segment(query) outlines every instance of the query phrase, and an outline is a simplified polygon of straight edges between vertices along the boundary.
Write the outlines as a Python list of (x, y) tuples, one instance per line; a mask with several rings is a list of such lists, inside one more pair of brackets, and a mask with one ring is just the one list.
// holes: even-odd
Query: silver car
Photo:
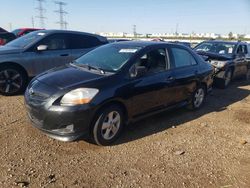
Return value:
[(76, 59), (95, 48), (98, 46), (108, 43), (107, 39), (104, 37), (88, 33), (72, 31), (52, 30), (41, 30), (30, 33), (11, 42), (4, 46), (0, 47), (0, 93), (4, 95), (14, 95), (19, 93), (25, 89), (29, 79), (45, 71), (68, 63)]

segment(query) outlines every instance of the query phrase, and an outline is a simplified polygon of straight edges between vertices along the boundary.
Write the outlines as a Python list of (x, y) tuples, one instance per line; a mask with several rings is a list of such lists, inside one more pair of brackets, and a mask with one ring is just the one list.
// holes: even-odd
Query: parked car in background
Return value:
[(187, 105), (192, 109), (199, 109), (204, 102), (207, 92), (211, 89), (213, 68), (210, 64), (205, 62), (201, 57), (188, 48), (182, 45), (173, 44), (158, 42), (120, 42), (102, 46), (84, 55), (71, 64), (45, 72), (32, 80), (25, 93), (25, 101), (29, 116), (34, 126), (43, 131), (48, 135), (56, 139), (64, 141), (71, 141), (76, 139), (85, 134), (90, 135), (94, 142), (99, 145), (108, 145), (115, 141), (119, 136), (124, 125), (130, 122), (135, 121), (143, 117), (175, 107), (179, 107)]
[(20, 29), (15, 29), (15, 30), (11, 32), (15, 35), (17, 36), (15, 37), (20, 37), (34, 31), (42, 30), (44, 29), (32, 28), (18, 28)]
[(110, 43), (119, 42), (131, 41), (128, 39), (115, 39), (111, 38), (113, 39), (108, 39), (109, 44)]
[(203, 56), (207, 56), (209, 61), (215, 68), (215, 83), (218, 87), (222, 88), (226, 88), (230, 83), (232, 79), (242, 77), (248, 77), (250, 68), (250, 47), (247, 43), (243, 42), (233, 42), (214, 40), (206, 41), (199, 44), (194, 49), (197, 53)]
[(20, 92), (25, 88), (29, 78), (31, 78), (45, 71), (58, 66), (61, 66), (72, 61), (77, 58), (99, 46), (108, 43), (106, 38), (96, 35), (87, 33), (71, 31), (53, 30), (43, 30), (39, 31), (35, 31), (19, 38), (5, 45), (0, 48), (0, 93), (6, 95), (14, 95)]
[(0, 46), (2, 46), (15, 39), (16, 39), (16, 36), (12, 33), (7, 32), (3, 32), (1, 33), (0, 34)]
[(0, 33), (5, 32), (3, 33), (7, 32), (9, 32), (1, 27), (0, 28)]

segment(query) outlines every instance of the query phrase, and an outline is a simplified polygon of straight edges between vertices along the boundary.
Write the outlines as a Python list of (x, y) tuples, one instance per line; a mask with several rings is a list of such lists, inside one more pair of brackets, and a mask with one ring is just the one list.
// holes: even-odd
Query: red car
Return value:
[(15, 39), (16, 39), (16, 37), (13, 33), (7, 32), (0, 32), (0, 46), (4, 45), (9, 42)]
[(17, 36), (15, 37), (20, 37), (34, 31), (41, 30), (43, 29), (33, 28), (20, 28), (18, 29), (17, 29), (11, 32), (13, 33)]

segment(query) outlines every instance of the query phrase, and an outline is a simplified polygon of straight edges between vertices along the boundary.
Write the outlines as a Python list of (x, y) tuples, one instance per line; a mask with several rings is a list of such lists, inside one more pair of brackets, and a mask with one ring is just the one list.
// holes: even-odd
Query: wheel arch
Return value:
[(27, 79), (28, 77), (28, 73), (25, 68), (21, 65), (17, 63), (13, 62), (2, 62), (4, 63), (0, 63), (0, 68), (5, 67), (9, 67), (7, 66), (12, 67), (16, 67), (20, 69), (21, 71), (22, 69), (22, 71), (25, 75)]
[(128, 119), (128, 111), (126, 105), (121, 100), (117, 99), (114, 99), (106, 101), (105, 102), (101, 104), (99, 108), (97, 110), (95, 114), (97, 115), (101, 110), (109, 106), (115, 105), (119, 106), (122, 110), (124, 114), (125, 118), (125, 121), (129, 120)]
[(128, 111), (126, 106), (121, 100), (117, 99), (114, 99), (110, 100), (103, 102), (100, 106), (95, 112), (93, 117), (91, 121), (90, 128), (90, 133), (95, 124), (95, 122), (102, 110), (110, 106), (115, 105), (119, 106), (122, 110), (124, 114), (125, 121), (125, 125), (128, 121)]

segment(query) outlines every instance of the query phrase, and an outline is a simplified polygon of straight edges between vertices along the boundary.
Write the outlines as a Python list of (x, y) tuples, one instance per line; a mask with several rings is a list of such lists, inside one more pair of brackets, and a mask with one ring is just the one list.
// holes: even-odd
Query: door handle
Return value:
[(63, 54), (59, 55), (64, 57), (66, 56), (69, 56), (69, 54)]
[(169, 76), (166, 80), (167, 82), (171, 82), (175, 80), (176, 79), (172, 76)]

